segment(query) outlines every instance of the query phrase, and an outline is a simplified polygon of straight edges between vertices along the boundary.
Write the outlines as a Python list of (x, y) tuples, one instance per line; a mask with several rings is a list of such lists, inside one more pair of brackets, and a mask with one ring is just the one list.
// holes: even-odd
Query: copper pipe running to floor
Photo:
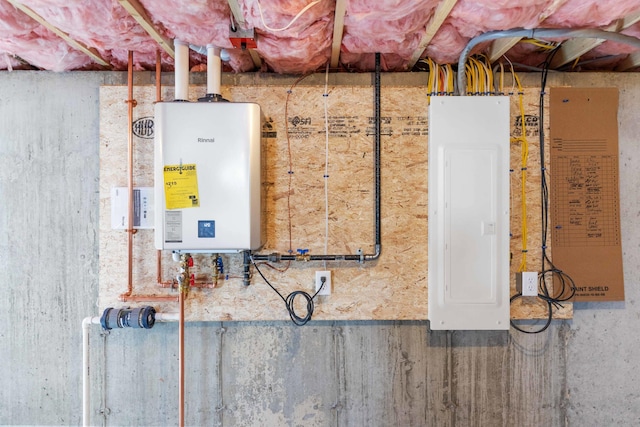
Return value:
[[(134, 189), (133, 184), (133, 157), (134, 153), (133, 146), (133, 108), (138, 104), (133, 98), (133, 51), (128, 51), (128, 98), (126, 101), (128, 104), (128, 193), (129, 201), (127, 233), (128, 233), (127, 249), (128, 255), (128, 268), (127, 291), (120, 295), (120, 300), (124, 302), (176, 302), (180, 299), (176, 296), (164, 295), (133, 295), (133, 235), (138, 231), (134, 229), (133, 220), (134, 213), (133, 194)], [(156, 74), (157, 96), (159, 101), (161, 92), (160, 83), (160, 72), (161, 68), (159, 51), (156, 57)], [(160, 261), (161, 252), (158, 250), (158, 279), (161, 283), (161, 268)]]
[(181, 289), (179, 293), (179, 426), (182, 427), (184, 426), (184, 376), (184, 307), (185, 291)]
[[(156, 103), (162, 102), (162, 98), (161, 93), (162, 93), (161, 78), (161, 55), (160, 50), (156, 50), (156, 73), (155, 77), (156, 93)], [(162, 279), (162, 251), (157, 249), (157, 278), (156, 280), (158, 285), (164, 287), (165, 282)]]
[(128, 51), (128, 97), (127, 101), (128, 107), (128, 176), (128, 220), (127, 233), (128, 237), (127, 241), (128, 255), (128, 269), (127, 290), (126, 295), (131, 296), (133, 289), (133, 235), (135, 232), (133, 223), (134, 219), (134, 207), (132, 202), (134, 189), (133, 188), (133, 131), (132, 127), (133, 119), (133, 109), (135, 105), (135, 101), (133, 98), (133, 51)]

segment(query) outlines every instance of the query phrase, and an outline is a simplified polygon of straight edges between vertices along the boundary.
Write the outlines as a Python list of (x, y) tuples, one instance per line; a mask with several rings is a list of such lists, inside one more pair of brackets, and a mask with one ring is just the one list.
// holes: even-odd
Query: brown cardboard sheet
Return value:
[(552, 258), (554, 265), (572, 278), (577, 288), (576, 301), (624, 301), (624, 289), (620, 225), (618, 155), (618, 88), (575, 88), (561, 87), (550, 89), (550, 202)]

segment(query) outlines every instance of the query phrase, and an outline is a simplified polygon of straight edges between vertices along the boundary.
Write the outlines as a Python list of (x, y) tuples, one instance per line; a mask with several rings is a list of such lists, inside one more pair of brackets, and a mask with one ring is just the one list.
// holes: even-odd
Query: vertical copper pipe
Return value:
[(162, 285), (162, 252), (161, 250), (157, 250), (157, 275), (157, 279), (156, 280), (158, 285)]
[(128, 51), (128, 116), (128, 176), (128, 224), (127, 228), (128, 238), (128, 279), (127, 296), (132, 295), (133, 285), (133, 236), (134, 232), (133, 219), (134, 214), (133, 199), (133, 128), (132, 130), (134, 101), (133, 98), (133, 51)]
[(156, 102), (160, 102), (162, 101), (161, 92), (161, 55), (160, 50), (156, 50), (156, 79), (155, 83), (156, 87)]
[[(161, 55), (160, 50), (156, 50), (156, 78), (155, 82), (156, 88), (156, 102), (162, 102), (161, 91)], [(157, 283), (160, 284), (162, 283), (162, 267), (161, 263), (162, 255), (162, 251), (158, 249), (157, 254)]]
[(185, 292), (181, 289), (179, 293), (179, 426), (184, 427), (184, 304)]

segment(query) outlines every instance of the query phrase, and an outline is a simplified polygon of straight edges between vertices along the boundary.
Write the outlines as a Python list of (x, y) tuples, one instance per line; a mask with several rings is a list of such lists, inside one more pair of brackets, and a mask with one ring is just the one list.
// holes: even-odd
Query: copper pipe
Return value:
[(128, 98), (126, 101), (128, 106), (128, 202), (127, 250), (128, 270), (127, 287), (127, 291), (120, 295), (120, 300), (124, 302), (156, 302), (177, 301), (178, 297), (166, 295), (133, 295), (133, 235), (138, 231), (134, 229), (133, 219), (134, 215), (134, 209), (133, 196), (134, 192), (133, 173), (134, 161), (133, 132), (133, 108), (138, 104), (133, 97), (133, 51), (128, 51)]
[(156, 87), (156, 102), (162, 102), (161, 91), (161, 54), (160, 50), (157, 50), (156, 53), (156, 83), (155, 81)]
[(157, 267), (157, 278), (156, 280), (158, 284), (162, 284), (163, 283), (162, 276), (162, 252), (161, 250), (157, 250), (157, 263), (156, 261)]
[[(155, 83), (156, 87), (156, 102), (162, 102), (161, 93), (161, 55), (160, 50), (156, 50), (156, 79)], [(159, 284), (163, 283), (162, 276), (162, 251), (158, 249), (157, 254), (157, 283)]]
[(166, 295), (128, 295), (122, 294), (119, 299), (124, 302), (178, 302), (179, 300), (178, 296)]
[(133, 131), (132, 127), (134, 102), (133, 97), (133, 51), (128, 51), (128, 98), (126, 102), (128, 103), (128, 191), (128, 222), (127, 231), (128, 237), (127, 241), (128, 253), (128, 275), (126, 296), (131, 296), (133, 289), (133, 238), (134, 230), (133, 219), (134, 215), (133, 198), (134, 191), (133, 186)]
[(179, 426), (184, 427), (184, 304), (185, 292), (180, 289), (179, 296)]
[[(214, 288), (216, 287), (213, 282), (201, 281), (195, 281), (189, 285), (192, 288)], [(175, 288), (177, 285), (177, 283), (168, 281), (161, 281), (163, 282), (158, 282), (158, 286), (162, 288)]]

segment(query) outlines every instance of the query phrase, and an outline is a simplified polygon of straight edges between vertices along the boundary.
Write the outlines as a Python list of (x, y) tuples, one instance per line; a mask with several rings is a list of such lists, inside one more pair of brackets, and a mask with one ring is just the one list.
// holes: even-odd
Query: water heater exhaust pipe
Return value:
[(221, 76), (222, 72), (221, 49), (209, 43), (206, 48), (207, 60), (207, 92), (205, 96), (197, 99), (200, 102), (213, 102), (228, 101), (222, 97), (221, 92)]
[(221, 49), (211, 44), (207, 44), (207, 95), (221, 95), (221, 76), (222, 64), (220, 55)]
[(189, 73), (189, 45), (177, 39), (174, 40), (175, 56), (175, 92), (174, 101), (188, 101)]

